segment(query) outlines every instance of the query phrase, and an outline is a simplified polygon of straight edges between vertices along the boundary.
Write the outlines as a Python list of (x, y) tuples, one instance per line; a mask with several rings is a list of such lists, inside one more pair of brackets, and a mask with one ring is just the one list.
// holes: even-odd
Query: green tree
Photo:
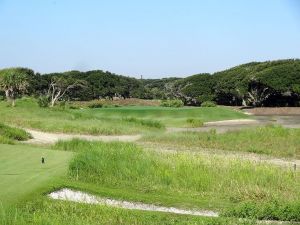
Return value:
[(25, 93), (29, 85), (28, 78), (26, 71), (28, 69), (20, 68), (8, 68), (0, 71), (0, 89), (4, 91), (7, 99), (11, 104), (14, 108), (16, 98), (20, 96), (24, 93)]

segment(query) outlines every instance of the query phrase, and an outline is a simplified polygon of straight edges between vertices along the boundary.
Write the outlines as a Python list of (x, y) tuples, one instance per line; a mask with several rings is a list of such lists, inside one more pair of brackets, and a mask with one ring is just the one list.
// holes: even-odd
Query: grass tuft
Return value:
[(25, 131), (21, 129), (17, 128), (14, 128), (1, 123), (0, 124), (0, 143), (8, 144), (12, 144), (14, 140), (15, 141), (23, 141), (27, 140), (31, 138), (31, 135)]
[(141, 125), (146, 127), (155, 128), (162, 129), (160, 128), (165, 128), (165, 127), (161, 122), (150, 119), (146, 120), (144, 119), (140, 119), (132, 117), (125, 117), (127, 118), (123, 118), (122, 120), (127, 122)]

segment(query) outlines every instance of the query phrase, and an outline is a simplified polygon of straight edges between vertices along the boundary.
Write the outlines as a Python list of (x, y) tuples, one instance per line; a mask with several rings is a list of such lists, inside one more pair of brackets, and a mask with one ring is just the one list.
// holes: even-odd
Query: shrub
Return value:
[(89, 104), (88, 103), (88, 108), (102, 108), (103, 107), (103, 103), (97, 102), (93, 102)]
[(202, 127), (204, 125), (203, 121), (202, 121), (199, 119), (192, 118), (188, 118), (187, 121), (187, 122), (190, 128), (191, 127)]
[(201, 106), (202, 107), (216, 107), (216, 103), (212, 101), (206, 101), (202, 103)]
[(172, 100), (162, 100), (160, 106), (167, 107), (177, 107), (175, 108), (183, 107), (184, 105), (183, 101), (179, 99), (176, 99)]
[(39, 107), (45, 108), (48, 107), (50, 102), (48, 97), (46, 96), (40, 96), (38, 99), (38, 103)]

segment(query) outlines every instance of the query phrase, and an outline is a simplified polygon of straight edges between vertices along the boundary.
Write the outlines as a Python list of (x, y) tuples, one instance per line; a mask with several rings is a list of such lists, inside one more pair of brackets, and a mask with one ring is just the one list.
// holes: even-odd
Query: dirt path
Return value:
[(158, 206), (151, 204), (147, 204), (135, 202), (124, 201), (105, 198), (101, 198), (97, 196), (86, 193), (80, 191), (76, 191), (69, 189), (65, 188), (58, 191), (50, 193), (48, 196), (53, 199), (60, 200), (70, 201), (75, 202), (91, 204), (97, 204), (104, 205), (121, 208), (135, 210), (152, 211), (161, 212), (165, 212), (179, 214), (191, 215), (200, 216), (214, 217), (218, 217), (218, 213), (216, 212), (205, 210), (188, 210), (171, 207), (166, 207)]
[(97, 136), (89, 135), (74, 134), (54, 133), (50, 133), (39, 131), (29, 129), (25, 129), (27, 132), (31, 134), (33, 138), (27, 141), (25, 141), (25, 143), (36, 144), (53, 144), (60, 140), (70, 140), (75, 138), (82, 139), (90, 141), (103, 141), (107, 142), (112, 141), (133, 142), (138, 140), (139, 138), (140, 140), (141, 135), (127, 135), (111, 136), (101, 135)]
[(167, 132), (182, 132), (186, 131), (199, 132), (207, 132), (213, 129), (218, 133), (224, 133), (230, 131), (240, 130), (245, 128), (262, 126), (266, 124), (265, 122), (262, 123), (261, 121), (254, 119), (238, 119), (234, 120), (229, 120), (210, 122), (206, 122), (203, 127), (191, 128), (177, 128), (171, 127), (167, 128)]
[(230, 131), (238, 131), (243, 129), (248, 128), (260, 127), (273, 124), (274, 125), (279, 125), (286, 128), (300, 128), (300, 116), (254, 116), (253, 119), (248, 119), (228, 120), (212, 122), (206, 122), (203, 127), (193, 128), (177, 128), (171, 127), (167, 128), (167, 132), (182, 132), (186, 131), (199, 132), (207, 132), (213, 129), (218, 133), (224, 133)]

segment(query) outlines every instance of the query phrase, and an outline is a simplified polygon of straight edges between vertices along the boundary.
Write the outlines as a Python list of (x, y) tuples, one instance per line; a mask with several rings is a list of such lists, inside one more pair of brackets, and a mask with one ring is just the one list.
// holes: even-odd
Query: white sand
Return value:
[(140, 135), (126, 135), (112, 136), (100, 135), (96, 136), (90, 135), (72, 134), (58, 133), (50, 133), (34, 130), (29, 129), (25, 129), (26, 131), (32, 135), (33, 139), (30, 139), (25, 142), (36, 144), (51, 144), (55, 143), (60, 140), (70, 140), (76, 138), (91, 141), (105, 141), (107, 142), (112, 141), (133, 142), (137, 140), (142, 136)]
[(51, 193), (49, 195), (50, 198), (58, 200), (62, 200), (82, 203), (93, 204), (97, 204), (110, 206), (127, 209), (136, 210), (152, 211), (172, 213), (178, 214), (182, 214), (200, 216), (214, 217), (218, 217), (218, 213), (212, 211), (202, 210), (188, 210), (180, 209), (172, 207), (163, 207), (150, 204), (146, 204), (142, 203), (132, 202), (102, 198), (92, 195), (80, 191), (76, 191), (69, 189), (65, 188)]
[(206, 126), (223, 125), (241, 125), (254, 124), (258, 124), (259, 122), (259, 121), (252, 119), (234, 119), (232, 120), (227, 120), (219, 121), (207, 122), (203, 124)]

